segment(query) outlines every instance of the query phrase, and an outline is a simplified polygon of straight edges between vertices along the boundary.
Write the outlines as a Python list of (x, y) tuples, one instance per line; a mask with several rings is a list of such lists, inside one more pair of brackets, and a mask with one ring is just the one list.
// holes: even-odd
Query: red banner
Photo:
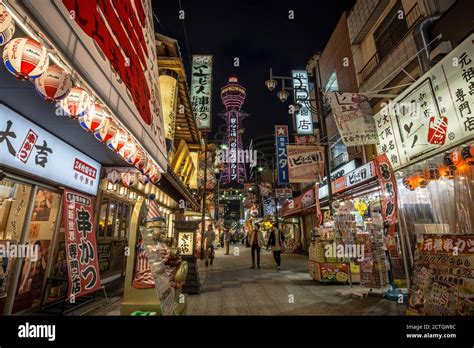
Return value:
[(397, 185), (395, 175), (387, 155), (385, 153), (375, 157), (375, 165), (381, 191), (381, 197), (382, 215), (385, 225), (388, 226), (390, 236), (393, 237), (395, 232), (395, 225), (398, 207), (397, 196)]
[(315, 209), (316, 215), (316, 219), (318, 226), (322, 223), (322, 215), (320, 206), (319, 193), (319, 183), (315, 183), (314, 190)]
[(68, 268), (69, 281), (68, 298), (72, 301), (79, 297), (95, 291), (101, 288), (98, 262), (94, 220), (94, 205), (91, 197), (86, 195), (69, 190), (64, 190), (64, 224), (66, 232), (65, 236), (66, 252)]

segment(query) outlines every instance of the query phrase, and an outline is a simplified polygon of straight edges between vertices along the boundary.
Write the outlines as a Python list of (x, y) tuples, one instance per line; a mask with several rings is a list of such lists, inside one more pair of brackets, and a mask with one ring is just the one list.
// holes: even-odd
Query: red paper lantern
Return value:
[(137, 178), (136, 173), (128, 172), (126, 172), (121, 174), (122, 179), (122, 183), (125, 187), (129, 187), (134, 185), (135, 183)]
[(452, 179), (454, 178), (454, 172), (451, 166), (445, 165), (443, 164), (438, 166), (438, 169), (440, 176), (445, 178)]
[(150, 182), (150, 179), (144, 174), (139, 174), (138, 176), (138, 180), (141, 184), (146, 185)]
[(117, 184), (120, 180), (121, 176), (119, 172), (115, 170), (110, 171), (112, 172), (107, 173), (107, 178), (108, 182), (112, 183), (113, 184)]
[(120, 128), (119, 128), (116, 133), (114, 137), (107, 142), (107, 146), (112, 150), (115, 152), (119, 152), (123, 147), (126, 143), (128, 139), (128, 134), (124, 129)]
[(69, 93), (72, 87), (72, 81), (70, 76), (64, 69), (57, 65), (52, 65), (47, 68), (44, 73), (35, 80), (35, 84), (36, 90), (40, 96), (49, 102), (57, 101), (65, 98)]
[(148, 175), (151, 171), (154, 165), (152, 160), (148, 158), (147, 159), (147, 163), (142, 170), (142, 173), (146, 175)]
[(79, 118), (79, 122), (82, 128), (83, 128), (89, 132), (93, 132), (94, 133), (104, 127), (107, 121), (110, 117), (108, 113), (104, 107), (96, 103), (90, 110), (90, 111), (83, 116)]
[(151, 170), (148, 176), (149, 176), (150, 179), (152, 183), (156, 184), (160, 179), (161, 178), (161, 174), (158, 170), (158, 168), (154, 165), (153, 165)]
[(68, 116), (68, 117), (72, 119), (76, 119), (85, 115), (89, 110), (91, 106), (91, 100), (90, 96), (87, 91), (79, 87), (73, 87), (65, 98), (60, 101), (60, 106)]
[(135, 165), (135, 166), (140, 172), (144, 173), (144, 169), (147, 165), (149, 160), (145, 153), (142, 150), (142, 154), (140, 159)]
[(131, 156), (135, 153), (136, 149), (136, 145), (132, 138), (130, 136), (127, 140), (127, 141), (120, 151), (119, 150), (119, 155), (126, 161), (131, 164), (130, 160)]
[(474, 145), (469, 145), (465, 147), (464, 147), (462, 151), (462, 157), (466, 164), (470, 165), (474, 165)]
[(435, 164), (428, 164), (428, 165), (424, 167), (423, 174), (424, 179), (427, 180), (438, 180), (440, 176), (439, 169), (438, 171), (438, 166)]
[(6, 44), (14, 35), (15, 31), (15, 23), (12, 16), (10, 14), (2, 4), (0, 4), (0, 46), (2, 46)]
[(133, 151), (127, 159), (127, 162), (135, 166), (145, 155), (144, 150), (143, 152), (142, 148), (138, 145), (135, 146), (135, 151)]
[(104, 143), (110, 141), (115, 135), (117, 133), (118, 127), (117, 123), (111, 118), (107, 118), (105, 122), (104, 126), (94, 133), (95, 137), (100, 141)]
[(42, 75), (48, 67), (49, 63), (49, 57), (46, 48), (38, 42), (29, 38), (17, 38), (10, 41), (5, 47), (3, 53), (3, 60), (5, 65), (9, 72), (19, 79), (23, 80), (34, 79)]
[(465, 163), (463, 159), (462, 152), (458, 149), (456, 149), (450, 152), (449, 157), (451, 161), (456, 168), (462, 167)]

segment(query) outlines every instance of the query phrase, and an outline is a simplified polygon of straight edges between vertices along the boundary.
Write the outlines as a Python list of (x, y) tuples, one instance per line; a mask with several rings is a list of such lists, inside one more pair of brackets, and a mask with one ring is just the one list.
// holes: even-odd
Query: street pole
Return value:
[[(321, 88), (321, 79), (319, 61), (318, 59), (316, 70), (317, 68), (317, 77), (316, 76), (316, 71), (313, 72), (315, 83), (315, 87), (317, 91), (318, 97), (318, 107), (320, 111), (320, 115), (321, 135), (323, 139), (327, 139), (322, 143), (325, 143), (324, 148), (325, 172), (326, 172), (328, 191), (328, 198), (329, 208), (332, 216), (334, 211), (332, 206), (333, 198), (331, 181), (329, 161), (329, 148), (330, 144), (326, 124), (326, 116), (323, 103), (323, 94)], [(318, 76), (318, 81), (316, 79)]]
[(208, 136), (208, 132), (204, 133), (204, 149), (205, 153), (204, 157), (205, 161), (204, 168), (204, 183), (202, 191), (202, 210), (201, 237), (201, 241), (200, 260), (204, 259), (204, 244), (205, 224), (205, 220), (206, 198), (207, 176), (207, 154), (208, 144), (207, 140)]
[(275, 208), (274, 210), (275, 212), (275, 216), (277, 228), (280, 229), (279, 224), (279, 217), (278, 204), (276, 194), (276, 184), (277, 186), (276, 179), (275, 165), (276, 157), (276, 152), (273, 157), (272, 163), (273, 177), (273, 183), (274, 187), (273, 192)]

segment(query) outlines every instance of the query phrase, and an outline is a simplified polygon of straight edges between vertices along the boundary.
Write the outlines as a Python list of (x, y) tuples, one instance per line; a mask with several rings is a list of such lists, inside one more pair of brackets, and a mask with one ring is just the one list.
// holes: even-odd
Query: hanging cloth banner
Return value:
[(322, 215), (320, 206), (319, 193), (319, 183), (316, 182), (314, 186), (314, 194), (315, 206), (316, 220), (318, 225), (320, 225), (322, 222)]
[(63, 194), (64, 200), (64, 223), (66, 230), (65, 240), (69, 283), (68, 290), (68, 298), (72, 301), (89, 293), (99, 290), (101, 286), (99, 271), (96, 238), (96, 231), (94, 223), (94, 205), (91, 197), (65, 189)]
[(397, 185), (395, 175), (387, 155), (385, 153), (375, 157), (375, 167), (381, 191), (381, 198), (382, 216), (385, 226), (388, 230), (391, 237), (393, 237), (395, 232), (395, 225), (398, 207), (397, 194)]
[(379, 143), (376, 126), (371, 107), (367, 95), (358, 93), (346, 93), (334, 92), (328, 94), (331, 106), (333, 116), (342, 139), (346, 146), (358, 146)]

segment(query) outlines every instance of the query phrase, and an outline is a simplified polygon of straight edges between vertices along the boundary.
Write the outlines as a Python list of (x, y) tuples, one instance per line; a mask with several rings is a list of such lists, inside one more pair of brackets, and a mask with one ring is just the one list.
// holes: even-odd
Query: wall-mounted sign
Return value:
[(324, 174), (324, 162), (323, 147), (318, 146), (296, 145), (288, 145), (287, 148), (288, 162), (289, 178), (291, 183), (296, 183), (317, 182)]
[(178, 80), (176, 75), (175, 77), (175, 72), (169, 72), (167, 71), (159, 77), (159, 81), (161, 94), (161, 100), (163, 112), (164, 122), (164, 129), (165, 137), (167, 142), (172, 143), (174, 140), (176, 117), (176, 112), (178, 100)]
[(309, 86), (308, 74), (306, 70), (293, 70), (292, 73), (294, 93), (295, 102), (301, 105), (301, 107), (299, 111), (295, 113), (295, 121), (296, 131), (298, 135), (314, 135), (312, 116), (311, 112), (309, 108), (310, 91)]
[(367, 95), (358, 93), (348, 93), (332, 92), (328, 93), (333, 116), (342, 140), (346, 146), (357, 146), (371, 144), (378, 144), (378, 139), (377, 132), (371, 107)]
[(376, 176), (374, 161), (371, 161), (362, 166), (361, 166), (345, 175), (339, 178), (332, 182), (332, 192), (337, 193), (364, 182)]
[(275, 135), (276, 147), (278, 170), (278, 184), (285, 184), (289, 183), (288, 163), (288, 159), (286, 147), (289, 141), (288, 134), (288, 126), (284, 125), (275, 125)]
[(0, 163), (21, 171), (89, 194), (96, 195), (98, 187), (101, 165), (91, 158), (78, 151), (64, 142), (0, 103)]
[[(343, 176), (351, 171), (356, 169), (356, 162), (357, 161), (353, 160), (331, 172), (331, 180), (332, 182)], [(319, 200), (328, 196), (328, 192), (327, 177), (324, 177), (322, 184), (324, 186), (320, 186), (319, 191)]]
[(453, 50), (437, 64), (379, 112), (375, 118), (380, 143), (377, 147), (378, 153), (386, 153), (394, 169), (399, 168), (431, 156), (474, 137), (474, 94), (471, 89), (474, 82), (474, 34), (472, 34)]
[(132, 132), (134, 136), (156, 161), (162, 169), (166, 171), (167, 165), (166, 150), (160, 92), (158, 81), (158, 69), (154, 26), (150, 0), (138, 1), (122, 1), (118, 2), (104, 1), (54, 0), (46, 2), (22, 1), (20, 6), (12, 4), (22, 17), (32, 15), (46, 32), (61, 52), (73, 65), (80, 75), (84, 76), (91, 87), (101, 98), (119, 120)]
[(230, 181), (237, 181), (239, 176), (238, 167), (238, 160), (239, 162), (238, 153), (238, 137), (237, 133), (238, 127), (238, 113), (235, 111), (229, 111), (229, 134), (228, 139), (230, 167)]
[(286, 198), (290, 199), (293, 197), (292, 190), (291, 188), (276, 188), (275, 191), (275, 196), (277, 199)]
[(212, 55), (193, 55), (191, 85), (191, 102), (193, 111), (197, 121), (198, 130), (211, 130), (211, 110), (212, 88), (212, 62), (213, 58)]

